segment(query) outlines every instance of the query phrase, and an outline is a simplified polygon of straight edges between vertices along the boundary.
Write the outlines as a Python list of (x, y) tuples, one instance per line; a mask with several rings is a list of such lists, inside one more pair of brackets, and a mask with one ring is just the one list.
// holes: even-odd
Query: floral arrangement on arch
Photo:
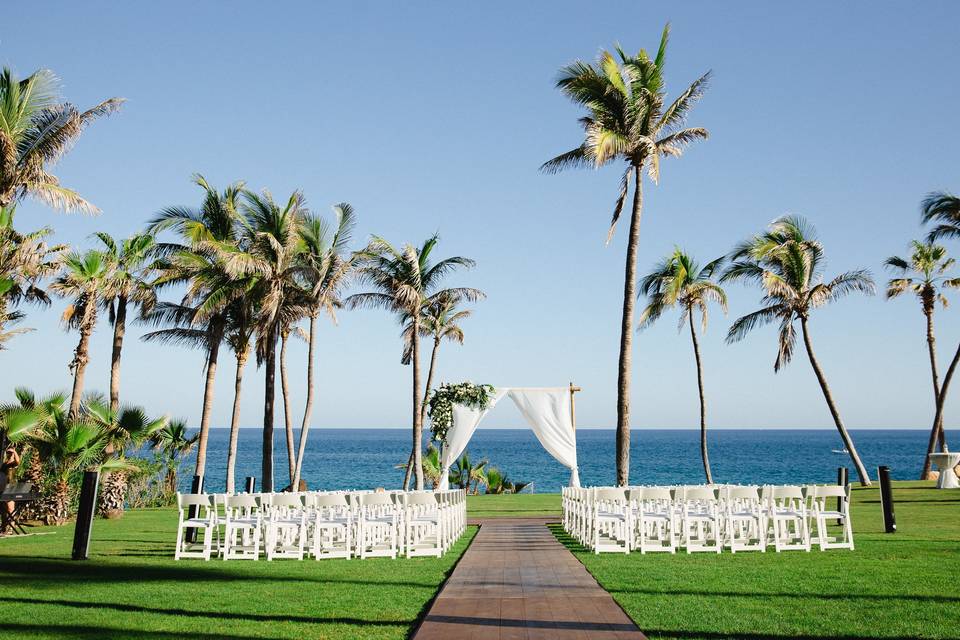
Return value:
[(448, 430), (453, 424), (453, 405), (458, 404), (482, 411), (488, 407), (492, 396), (496, 393), (496, 389), (490, 384), (476, 384), (469, 382), (455, 384), (443, 383), (438, 388), (431, 391), (428, 402), (428, 416), (431, 422), (432, 439), (445, 444)]

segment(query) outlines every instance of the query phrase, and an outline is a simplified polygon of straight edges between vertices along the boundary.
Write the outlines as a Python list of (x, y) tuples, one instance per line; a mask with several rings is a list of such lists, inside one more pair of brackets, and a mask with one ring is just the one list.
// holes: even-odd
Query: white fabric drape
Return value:
[(569, 388), (498, 388), (485, 410), (481, 411), (460, 405), (453, 405), (453, 424), (448, 431), (446, 443), (441, 453), (441, 472), (439, 490), (449, 489), (449, 470), (465, 449), (482, 419), (504, 396), (509, 395), (518, 409), (530, 425), (539, 442), (556, 459), (571, 470), (570, 486), (579, 487), (575, 432), (570, 409), (570, 398)]

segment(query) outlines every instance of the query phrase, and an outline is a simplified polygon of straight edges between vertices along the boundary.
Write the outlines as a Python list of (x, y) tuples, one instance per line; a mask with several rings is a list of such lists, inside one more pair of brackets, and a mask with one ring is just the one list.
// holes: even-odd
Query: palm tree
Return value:
[(72, 420), (78, 419), (83, 390), (85, 369), (89, 360), (89, 341), (97, 320), (97, 306), (102, 303), (110, 272), (110, 262), (106, 255), (97, 250), (89, 250), (82, 254), (74, 252), (65, 257), (63, 261), (63, 272), (50, 286), (59, 296), (72, 298), (73, 302), (64, 311), (62, 319), (68, 328), (76, 328), (79, 332), (80, 338), (69, 367), (74, 379), (70, 403), (69, 414)]
[(636, 56), (630, 56), (617, 46), (616, 56), (606, 51), (602, 52), (595, 66), (579, 60), (561, 70), (556, 87), (575, 103), (584, 106), (588, 113), (579, 120), (586, 134), (581, 145), (548, 161), (540, 169), (552, 173), (574, 167), (599, 167), (619, 161), (626, 163), (607, 238), (608, 244), (624, 206), (632, 179), (634, 190), (626, 259), (618, 372), (617, 429), (617, 483), (622, 486), (628, 484), (629, 468), (631, 351), (642, 201), (642, 181), (644, 170), (655, 184), (659, 181), (661, 155), (679, 157), (688, 144), (709, 137), (706, 128), (684, 128), (687, 116), (706, 88), (710, 73), (702, 75), (667, 106), (663, 71), (669, 33), (669, 23), (663, 31), (656, 55), (652, 60), (643, 48)]
[(117, 461), (118, 470), (105, 474), (100, 493), (99, 511), (103, 515), (114, 518), (122, 516), (126, 500), (128, 475), (127, 471), (129, 466), (126, 460), (128, 451), (138, 449), (169, 422), (167, 417), (149, 418), (141, 407), (122, 407), (114, 410), (111, 402), (105, 402), (102, 398), (95, 396), (86, 400), (83, 407), (84, 418), (100, 430), (104, 443), (104, 459)]
[(306, 282), (309, 325), (308, 336), (307, 377), (307, 394), (296, 458), (293, 486), (299, 488), (314, 400), (314, 356), (316, 341), (316, 320), (320, 313), (325, 312), (336, 322), (335, 310), (342, 306), (341, 293), (354, 269), (354, 257), (349, 248), (357, 218), (352, 207), (347, 203), (339, 203), (333, 207), (336, 223), (333, 228), (320, 216), (310, 214), (305, 217), (301, 226), (300, 233), (304, 248), (301, 259), (306, 268), (304, 275)]
[(521, 492), (531, 483), (527, 482), (513, 482), (507, 475), (495, 467), (488, 467), (485, 474), (487, 488), (486, 494), (516, 494)]
[[(368, 246), (358, 255), (359, 265), (358, 276), (362, 284), (369, 285), (374, 291), (353, 294), (346, 300), (350, 308), (379, 308), (397, 313), (401, 324), (410, 319), (413, 324), (411, 336), (420, 336), (421, 312), (433, 295), (452, 299), (474, 301), (484, 294), (477, 289), (460, 287), (439, 290), (443, 278), (455, 269), (473, 267), (474, 261), (458, 256), (431, 263), (430, 256), (439, 239), (435, 234), (418, 248), (408, 244), (400, 251), (382, 238), (374, 236)], [(418, 338), (412, 340), (410, 352), (413, 366), (412, 411), (413, 432), (412, 443), (417, 490), (423, 490), (422, 455), (422, 421), (420, 381), (419, 342)]]
[(126, 325), (128, 303), (138, 304), (141, 317), (146, 317), (156, 303), (156, 293), (152, 285), (147, 279), (156, 243), (155, 237), (148, 233), (136, 234), (118, 243), (107, 233), (99, 231), (96, 235), (104, 247), (103, 251), (110, 262), (110, 275), (102, 302), (108, 307), (109, 317), (113, 330), (110, 382), (109, 388), (111, 409), (116, 412), (119, 407), (120, 365)]
[(694, 316), (696, 311), (700, 311), (702, 331), (706, 331), (708, 302), (716, 302), (726, 314), (727, 308), (726, 292), (712, 279), (724, 258), (710, 262), (702, 268), (688, 255), (676, 248), (673, 253), (662, 261), (653, 271), (642, 279), (640, 285), (640, 294), (648, 297), (648, 305), (642, 313), (639, 322), (640, 329), (650, 326), (667, 310), (673, 307), (679, 307), (681, 312), (678, 329), (682, 330), (684, 324), (688, 322), (692, 342), (697, 372), (697, 379), (700, 407), (700, 446), (703, 465), (707, 483), (712, 484), (713, 480), (709, 461), (706, 434), (706, 411), (702, 363)]
[(123, 99), (111, 98), (85, 111), (80, 111), (73, 104), (61, 102), (58, 79), (50, 70), (40, 70), (21, 81), (6, 66), (0, 74), (0, 208), (5, 208), (29, 195), (57, 209), (97, 213), (98, 209), (75, 192), (60, 185), (58, 179), (48, 171), (74, 144), (88, 124), (119, 109)]
[(239, 297), (231, 303), (227, 315), (227, 330), (226, 339), (235, 356), (236, 362), (234, 398), (233, 403), (227, 459), (226, 482), (226, 492), (231, 495), (235, 489), (235, 471), (239, 431), (240, 411), (240, 401), (244, 369), (249, 358), (251, 342), (253, 338), (255, 327), (255, 311), (252, 301), (244, 297)]
[(483, 460), (474, 465), (470, 460), (468, 454), (464, 453), (461, 457), (454, 465), (450, 472), (450, 483), (469, 492), (472, 484), (474, 486), (473, 495), (479, 491), (479, 486), (486, 481), (486, 478), (484, 470), (489, 461)]
[(189, 436), (186, 422), (182, 420), (172, 420), (167, 422), (151, 436), (151, 448), (155, 450), (159, 449), (165, 464), (165, 492), (167, 496), (171, 496), (178, 490), (177, 473), (181, 459), (189, 454), (196, 444), (199, 437), (199, 433)]
[(48, 227), (34, 232), (20, 233), (13, 227), (14, 205), (0, 210), (0, 348), (15, 335), (32, 330), (27, 328), (9, 329), (8, 325), (17, 324), (25, 315), (14, 308), (24, 302), (47, 306), (51, 303), (48, 295), (41, 287), (41, 280), (54, 274), (59, 267), (59, 257), (66, 249), (65, 245), (49, 246), (44, 239), (53, 232)]
[(763, 290), (762, 308), (735, 320), (728, 333), (727, 343), (740, 341), (754, 328), (779, 321), (779, 347), (774, 366), (775, 373), (791, 361), (796, 340), (795, 323), (799, 319), (806, 352), (840, 436), (855, 466), (862, 485), (869, 486), (871, 482), (852, 440), (843, 423), (822, 369), (814, 354), (809, 328), (811, 311), (852, 293), (874, 294), (875, 288), (868, 270), (856, 270), (843, 273), (825, 283), (821, 271), (824, 255), (822, 244), (816, 239), (814, 228), (801, 217), (785, 216), (774, 221), (766, 232), (752, 237), (735, 248), (731, 255), (732, 262), (721, 278), (721, 282), (738, 280), (756, 282)]
[[(429, 397), (432, 387), (439, 348), (442, 341), (446, 340), (463, 344), (465, 335), (458, 323), (473, 314), (468, 310), (457, 310), (458, 301), (434, 294), (424, 307), (420, 327), (421, 337), (434, 338), (427, 378), (421, 405), (421, 423), (425, 423)], [(412, 357), (413, 333), (413, 323), (408, 321), (404, 331), (404, 352), (401, 362), (405, 365), (410, 364)], [(409, 486), (410, 466), (403, 480), (404, 491)], [(484, 298), (482, 292), (479, 297)], [(413, 454), (411, 450), (411, 462)]]
[[(148, 232), (156, 234), (168, 229), (178, 233), (183, 243), (158, 245), (158, 251), (169, 254), (166, 263), (157, 266), (163, 274), (154, 283), (154, 287), (190, 283), (190, 290), (182, 305), (163, 305), (162, 311), (151, 316), (156, 324), (171, 323), (173, 327), (148, 334), (143, 338), (184, 344), (205, 350), (205, 380), (195, 475), (204, 476), (210, 419), (214, 395), (214, 385), (220, 346), (223, 341), (227, 323), (226, 307), (237, 288), (220, 263), (215, 245), (219, 248), (236, 245), (241, 221), (236, 207), (244, 184), (239, 181), (218, 192), (201, 174), (194, 174), (193, 180), (204, 192), (203, 204), (198, 208), (169, 207), (161, 211), (149, 224)], [(193, 307), (190, 300), (204, 298), (203, 304)]]
[[(946, 288), (957, 288), (960, 284), (960, 278), (948, 278), (943, 275), (954, 266), (955, 260), (947, 257), (946, 249), (936, 243), (913, 241), (911, 245), (912, 251), (909, 259), (896, 256), (888, 258), (885, 264), (901, 276), (889, 280), (886, 295), (889, 300), (909, 291), (915, 294), (919, 300), (926, 320), (926, 336), (932, 379), (935, 408), (940, 392), (940, 387), (937, 364), (934, 328), (934, 312), (937, 301), (946, 309), (948, 302), (942, 290)], [(945, 445), (945, 439), (942, 421), (932, 430), (928, 455), (933, 452), (935, 442), (939, 440), (941, 451)], [(925, 456), (921, 479), (926, 478), (931, 466), (929, 458)]]

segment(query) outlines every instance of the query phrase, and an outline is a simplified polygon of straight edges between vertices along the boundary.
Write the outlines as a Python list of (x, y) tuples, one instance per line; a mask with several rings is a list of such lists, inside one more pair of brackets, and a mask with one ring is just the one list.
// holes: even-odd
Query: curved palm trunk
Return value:
[[(942, 429), (943, 415), (945, 402), (951, 381), (960, 359), (960, 346), (959, 344), (957, 350), (949, 366), (940, 389), (937, 401), (937, 406), (929, 441), (928, 444), (928, 452), (932, 452), (936, 442)], [(925, 461), (925, 467), (929, 472), (929, 457)], [(925, 473), (920, 479), (925, 479)]]
[(109, 389), (110, 397), (110, 407), (112, 411), (117, 411), (119, 407), (120, 373), (120, 367), (122, 347), (125, 334), (125, 330), (127, 307), (127, 297), (120, 295), (117, 300), (116, 314), (114, 322), (113, 342), (112, 347), (111, 362), (110, 385)]
[(276, 343), (277, 337), (274, 331), (269, 339), (265, 367), (265, 385), (262, 448), (261, 483), (264, 492), (268, 493), (273, 492), (273, 442), (274, 420), (275, 386), (276, 352)]
[(314, 359), (316, 314), (311, 314), (309, 325), (307, 371), (307, 390), (305, 407), (297, 451), (295, 468), (293, 476), (293, 486), (299, 488), (308, 434), (314, 399), (314, 369), (313, 365)]
[(281, 391), (284, 413), (286, 442), (287, 450), (289, 479), (292, 492), (296, 490), (294, 484), (295, 466), (294, 439), (292, 419), (289, 396), (289, 392), (286, 362), (286, 356), (289, 339), (289, 333), (284, 332), (281, 337), (280, 364)]
[[(923, 309), (926, 320), (926, 332), (934, 395), (935, 408), (939, 400), (940, 389), (936, 356), (933, 313), (934, 307), (933, 301), (924, 299)], [(931, 470), (931, 463), (929, 459), (929, 454), (933, 453), (938, 439), (942, 451), (945, 445), (941, 415), (940, 421), (932, 427), (932, 431), (921, 474), (921, 479), (925, 479)]]
[[(421, 425), (425, 423), (428, 404), (427, 403), (434, 375), (437, 355), (440, 344), (440, 340), (435, 338), (431, 354), (430, 366), (428, 372), (427, 383), (424, 391), (420, 414)], [(413, 450), (411, 451), (404, 477), (403, 486), (405, 492), (408, 488), (413, 468), (412, 468), (414, 456)]]
[(690, 329), (697, 370), (697, 377), (700, 407), (700, 446), (703, 465), (707, 484), (712, 484), (713, 480), (709, 461), (706, 434), (706, 417), (705, 396), (702, 365), (698, 339), (693, 318), (693, 309), (689, 310), (689, 319)]
[(89, 340), (96, 322), (95, 304), (88, 304), (85, 308), (84, 316), (81, 322), (80, 331), (80, 339), (74, 353), (74, 357), (70, 365), (74, 375), (69, 412), (69, 417), (76, 419), (79, 415), (84, 383), (85, 371), (89, 358)]
[(235, 490), (235, 473), (239, 427), (241, 390), (244, 370), (249, 353), (248, 348), (236, 354), (235, 392), (233, 404), (227, 459), (226, 480), (226, 492), (231, 495)]
[(413, 389), (412, 393), (413, 409), (412, 413), (413, 421), (413, 449), (415, 481), (415, 489), (420, 492), (424, 488), (424, 478), (422, 466), (422, 430), (420, 394), (419, 333), (418, 311), (413, 316), (412, 364), (413, 370)]
[(204, 476), (211, 414), (214, 395), (214, 385), (220, 345), (222, 338), (222, 334), (217, 336), (212, 341), (209, 349), (206, 370), (206, 374), (200, 430), (197, 448), (197, 459), (195, 475)]
[(801, 317), (801, 324), (804, 343), (810, 363), (813, 368), (834, 421), (843, 442), (856, 469), (862, 486), (871, 486), (871, 480), (842, 421), (823, 372), (814, 354), (808, 330), (808, 322), (806, 318)]
[(617, 424), (616, 445), (617, 486), (624, 486), (628, 484), (629, 474), (630, 433), (630, 392), (633, 324), (639, 239), (639, 230), (642, 213), (642, 176), (640, 167), (635, 167), (635, 186), (625, 266), (624, 289), (618, 373)]

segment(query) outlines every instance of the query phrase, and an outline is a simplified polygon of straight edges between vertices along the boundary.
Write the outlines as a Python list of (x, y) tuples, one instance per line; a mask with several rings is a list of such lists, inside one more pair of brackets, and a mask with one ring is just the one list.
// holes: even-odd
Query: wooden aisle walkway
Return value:
[(603, 590), (583, 566), (549, 531), (544, 518), (491, 518), (483, 521), (479, 532), (447, 581), (414, 636), (414, 640), (497, 640), (573, 640), (646, 640), (644, 636), (608, 593)]

